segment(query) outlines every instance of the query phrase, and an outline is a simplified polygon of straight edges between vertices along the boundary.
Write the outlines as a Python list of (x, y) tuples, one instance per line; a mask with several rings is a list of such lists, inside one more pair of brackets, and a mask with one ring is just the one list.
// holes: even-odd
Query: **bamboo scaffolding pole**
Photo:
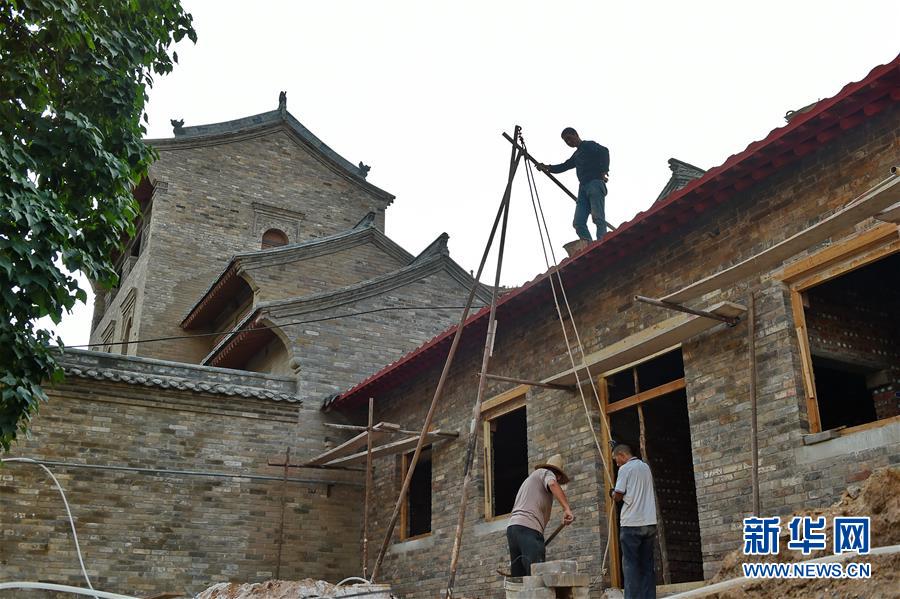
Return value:
[(755, 296), (751, 291), (748, 308), (748, 341), (749, 363), (749, 387), (751, 411), (751, 470), (752, 504), (753, 512), (756, 517), (760, 516), (759, 460), (758, 441), (758, 410), (755, 333)]
[[(468, 434), (463, 483), (460, 490), (459, 511), (452, 549), (446, 595), (448, 599), (452, 596), (458, 564), (465, 519), (468, 490), (471, 482), (474, 459), (478, 438), (478, 425), (480, 421), (482, 405), (488, 376), (481, 376), (479, 382), (476, 397), (473, 407)], [(495, 273), (494, 285), (492, 291), (489, 316), (481, 369), (482, 373), (487, 372), (493, 350), (497, 325), (496, 316), (497, 292), (499, 288), (505, 247), (511, 192), (512, 187), (508, 186), (502, 202), (503, 214)], [(512, 181), (521, 158), (521, 153), (516, 156), (517, 150), (513, 147), (510, 162), (509, 180)], [(516, 126), (514, 135), (518, 135), (520, 128)]]
[[(425, 418), (419, 440), (410, 462), (400, 493), (389, 521), (381, 547), (372, 570), (370, 581), (374, 582), (376, 578), (394, 532), (400, 512), (401, 507), (406, 498), (417, 463), (424, 445), (424, 440), (431, 425), (436, 407), (443, 394), (443, 390), (465, 326), (493, 240), (505, 208), (506, 201), (510, 194), (515, 170), (511, 169), (503, 199), (500, 204), (490, 233), (464, 309), (462, 313), (432, 400)], [(516, 166), (520, 163), (521, 153), (515, 159)]]
[(372, 449), (373, 441), (371, 433), (373, 429), (374, 413), (374, 398), (370, 397), (368, 409), (368, 420), (367, 433), (368, 431), (366, 466), (364, 506), (362, 550), (362, 565), (363, 577), (366, 578), (368, 571), (368, 539), (369, 525), (368, 521), (371, 493), (373, 483), (372, 460)]
[[(374, 431), (390, 434), (420, 435), (420, 431), (416, 430), (410, 430), (399, 428), (399, 425), (385, 422), (381, 422), (373, 426)], [(331, 423), (323, 423), (325, 426), (338, 429), (362, 432), (368, 429), (364, 426), (339, 424)], [(458, 438), (459, 432), (429, 431), (429, 434), (436, 436), (450, 438)]]
[(281, 578), (280, 574), (282, 559), (284, 539), (284, 531), (287, 485), (287, 480), (289, 471), (290, 457), (290, 447), (288, 446), (285, 453), (284, 470), (281, 489), (280, 522), (279, 526), (277, 559), (275, 577), (276, 581)]

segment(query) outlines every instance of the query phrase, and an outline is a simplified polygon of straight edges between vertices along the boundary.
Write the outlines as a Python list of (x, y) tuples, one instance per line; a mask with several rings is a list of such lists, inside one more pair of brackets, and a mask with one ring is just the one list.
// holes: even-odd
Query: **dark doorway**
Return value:
[(431, 447), (422, 450), (414, 472), (408, 492), (407, 509), (406, 537), (413, 537), (431, 532), (432, 496), (432, 470)]

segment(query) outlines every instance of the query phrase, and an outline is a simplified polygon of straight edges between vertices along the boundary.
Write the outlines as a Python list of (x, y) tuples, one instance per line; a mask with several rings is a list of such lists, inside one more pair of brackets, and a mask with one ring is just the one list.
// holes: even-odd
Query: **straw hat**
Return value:
[(561, 454), (555, 454), (549, 458), (546, 462), (536, 464), (534, 469), (544, 468), (552, 470), (557, 477), (557, 479), (559, 484), (567, 484), (570, 479), (563, 469), (563, 459)]

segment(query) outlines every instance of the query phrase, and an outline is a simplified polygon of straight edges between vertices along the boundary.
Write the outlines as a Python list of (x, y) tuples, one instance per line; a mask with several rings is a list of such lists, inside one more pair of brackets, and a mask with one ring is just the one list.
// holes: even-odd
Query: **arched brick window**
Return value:
[(288, 237), (284, 232), (278, 229), (273, 228), (268, 230), (263, 234), (262, 241), (262, 249), (274, 248), (288, 244)]

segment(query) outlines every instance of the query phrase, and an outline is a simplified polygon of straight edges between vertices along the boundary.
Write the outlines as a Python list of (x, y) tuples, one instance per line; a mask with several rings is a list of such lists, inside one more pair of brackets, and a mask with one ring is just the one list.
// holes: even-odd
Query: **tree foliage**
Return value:
[(86, 302), (86, 293), (69, 273), (79, 271), (102, 286), (117, 284), (111, 259), (124, 235), (131, 235), (138, 209), (132, 195), (133, 186), (143, 177), (156, 154), (142, 142), (144, 109), (153, 76), (170, 73), (178, 57), (169, 46), (186, 36), (196, 42), (191, 15), (184, 11), (178, 0), (0, 0), (0, 395), (0, 445), (7, 451), (46, 397), (41, 383), (62, 378), (55, 358), (62, 341), (36, 325), (35, 320), (48, 315), (55, 323), (79, 301)]

